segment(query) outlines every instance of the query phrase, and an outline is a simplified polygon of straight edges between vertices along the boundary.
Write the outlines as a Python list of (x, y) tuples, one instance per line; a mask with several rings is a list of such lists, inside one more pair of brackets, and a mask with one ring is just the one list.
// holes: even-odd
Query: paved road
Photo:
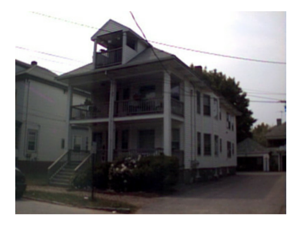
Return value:
[(87, 209), (67, 206), (48, 203), (36, 201), (34, 201), (26, 199), (21, 199), (16, 201), (16, 214), (113, 214), (110, 212), (98, 210)]
[(184, 187), (175, 195), (159, 198), (151, 204), (147, 205), (139, 210), (137, 214), (273, 214), (286, 213), (286, 173), (239, 173), (238, 175), (223, 178), (216, 181), (211, 181), (203, 183), (195, 184)]

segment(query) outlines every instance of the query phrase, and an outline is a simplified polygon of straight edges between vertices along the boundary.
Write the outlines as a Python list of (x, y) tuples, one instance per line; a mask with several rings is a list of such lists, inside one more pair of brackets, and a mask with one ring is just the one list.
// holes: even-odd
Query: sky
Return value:
[[(249, 109), (253, 111), (253, 116), (257, 121), (255, 125), (263, 122), (275, 126), (277, 117), (286, 122), (285, 104), (277, 102), (286, 99), (286, 12), (282, 11), (273, 12), (265, 11), (240, 12), (220, 11), (182, 11), (178, 10), (157, 10), (154, 15), (152, 10), (131, 10), (144, 33), (153, 46), (175, 55), (187, 65), (200, 65), (208, 70), (216, 69), (229, 77), (234, 78), (245, 92), (250, 100)], [(59, 75), (92, 62), (93, 47), (92, 36), (107, 20), (112, 19), (130, 28), (142, 36), (129, 11), (102, 10), (96, 7), (84, 10), (80, 13), (76, 10), (51, 9), (47, 7), (35, 9), (21, 10), (18, 16), (18, 33), (23, 35), (15, 41), (15, 58), (27, 63), (37, 61), (39, 65), (53, 71)], [(267, 63), (236, 59), (180, 49), (154, 43), (157, 42), (189, 49), (218, 54), (281, 63)]]

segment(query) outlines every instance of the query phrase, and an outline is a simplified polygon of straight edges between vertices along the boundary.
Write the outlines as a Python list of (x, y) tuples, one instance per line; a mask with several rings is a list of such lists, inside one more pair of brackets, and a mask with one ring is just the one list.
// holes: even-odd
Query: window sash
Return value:
[(209, 134), (204, 134), (204, 155), (211, 155), (211, 135)]
[(201, 133), (199, 132), (197, 132), (197, 154), (200, 155), (201, 155)]
[(27, 143), (27, 150), (30, 151), (34, 152), (37, 151), (37, 139), (38, 131), (34, 130), (28, 130)]
[(204, 115), (210, 116), (211, 115), (211, 111), (210, 96), (208, 95), (204, 95), (203, 99), (204, 109), (203, 108), (204, 112)]

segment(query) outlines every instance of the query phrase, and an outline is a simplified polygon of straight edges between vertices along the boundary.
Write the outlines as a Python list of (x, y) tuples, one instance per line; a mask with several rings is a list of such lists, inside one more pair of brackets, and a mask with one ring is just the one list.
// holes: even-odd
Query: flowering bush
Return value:
[(142, 157), (140, 156), (136, 159), (129, 157), (125, 158), (124, 160), (120, 160), (111, 165), (110, 171), (109, 173), (110, 187), (116, 191), (161, 191), (172, 186), (176, 184), (178, 180), (179, 168), (179, 163), (176, 157), (173, 157), (161, 155), (162, 156), (152, 156)]

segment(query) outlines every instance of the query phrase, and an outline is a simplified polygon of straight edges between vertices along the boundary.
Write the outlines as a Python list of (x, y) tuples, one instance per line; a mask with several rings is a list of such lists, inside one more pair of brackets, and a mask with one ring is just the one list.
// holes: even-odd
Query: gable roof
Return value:
[(252, 139), (250, 138), (248, 138), (242, 141), (243, 142), (238, 143), (237, 148), (237, 152), (242, 155), (245, 154), (255, 154), (262, 153), (264, 154), (269, 153), (269, 150), (258, 143)]
[(96, 40), (98, 36), (100, 36), (111, 33), (119, 31), (128, 32), (132, 33), (134, 35), (139, 39), (147, 43), (143, 38), (131, 29), (111, 19), (110, 19), (91, 37), (91, 40), (94, 41)]
[(69, 72), (61, 75), (56, 78), (59, 80), (63, 80), (69, 78), (96, 72), (107, 71), (116, 69), (120, 69), (132, 66), (136, 66), (145, 64), (150, 63), (162, 61), (170, 59), (175, 59), (176, 57), (175, 56), (171, 54), (155, 48), (153, 47), (152, 46), (153, 50), (149, 47), (142, 52), (136, 56), (128, 62), (124, 64), (118, 65), (117, 66), (105, 67), (98, 69), (94, 69), (94, 67), (93, 63), (91, 63)]
[(280, 125), (277, 125), (269, 129), (269, 130), (266, 135), (265, 135), (267, 139), (286, 139), (286, 122)]

